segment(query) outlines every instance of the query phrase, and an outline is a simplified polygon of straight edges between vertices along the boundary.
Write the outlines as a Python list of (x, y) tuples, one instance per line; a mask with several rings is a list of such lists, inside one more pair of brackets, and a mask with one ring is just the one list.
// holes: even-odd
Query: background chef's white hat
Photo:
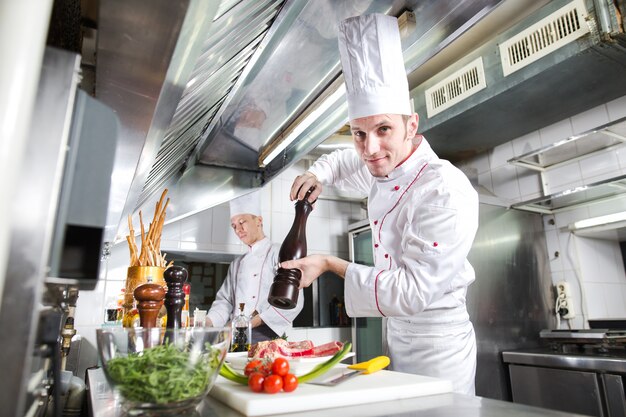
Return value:
[(412, 114), (407, 80), (397, 19), (383, 14), (369, 14), (348, 18), (340, 23), (338, 35), (340, 55), (347, 93), (349, 120), (380, 114)]
[(231, 218), (236, 215), (245, 214), (251, 214), (257, 216), (261, 216), (261, 194), (260, 189), (242, 196), (230, 201), (230, 216)]

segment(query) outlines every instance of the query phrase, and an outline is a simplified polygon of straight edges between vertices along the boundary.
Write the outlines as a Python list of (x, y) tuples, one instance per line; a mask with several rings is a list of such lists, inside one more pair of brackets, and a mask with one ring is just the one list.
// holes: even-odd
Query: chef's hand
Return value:
[(307, 192), (310, 188), (314, 187), (308, 199), (309, 202), (313, 203), (322, 192), (322, 185), (315, 175), (308, 171), (305, 172), (305, 173), (297, 177), (294, 181), (291, 188), (290, 195), (290, 199), (291, 201), (304, 199)]
[(300, 284), (300, 288), (305, 288), (311, 285), (312, 282), (325, 272), (332, 272), (344, 279), (349, 262), (334, 256), (314, 254), (300, 259), (281, 262), (279, 266), (285, 269), (299, 269), (302, 273)]
[(263, 324), (264, 323), (261, 317), (258, 313), (259, 312), (254, 311), (251, 317), (250, 323), (252, 328), (255, 328)]

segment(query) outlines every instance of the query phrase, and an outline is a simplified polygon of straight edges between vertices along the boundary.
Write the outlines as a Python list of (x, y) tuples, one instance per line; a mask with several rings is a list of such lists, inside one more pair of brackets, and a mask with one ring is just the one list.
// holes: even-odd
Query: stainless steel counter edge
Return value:
[[(580, 415), (555, 411), (502, 401), (457, 394), (441, 394), (372, 404), (329, 409), (324, 409), (299, 413), (281, 414), (281, 417), (318, 417), (356, 415), (360, 417), (394, 417), (422, 415), (432, 417), (456, 417), (461, 416), (484, 417), (502, 416), (513, 417), (575, 417)], [(101, 368), (88, 370), (88, 376), (90, 411), (90, 415), (94, 417), (117, 417), (122, 415), (119, 397), (111, 389)], [(211, 397), (207, 396), (191, 415), (195, 417), (241, 417), (241, 414)], [(290, 394), (276, 394), (278, 401), (281, 395)]]
[(626, 373), (626, 357), (615, 356), (598, 354), (593, 356), (581, 354), (550, 352), (516, 351), (502, 352), (503, 361), (506, 363), (557, 368), (609, 372)]

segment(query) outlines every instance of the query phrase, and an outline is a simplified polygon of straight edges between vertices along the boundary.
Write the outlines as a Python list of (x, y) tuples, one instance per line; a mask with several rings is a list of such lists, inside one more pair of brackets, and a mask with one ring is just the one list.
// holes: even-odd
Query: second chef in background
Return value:
[(304, 296), (299, 294), (297, 306), (290, 310), (279, 310), (267, 303), (268, 294), (277, 270), (279, 246), (272, 243), (265, 235), (263, 229), (263, 219), (261, 215), (261, 195), (259, 190), (230, 201), (231, 225), (235, 233), (242, 242), (248, 246), (248, 252), (237, 258), (231, 263), (226, 277), (207, 315), (207, 325), (220, 327), (229, 323), (240, 313), (239, 308), (240, 303), (245, 303), (245, 315), (251, 316), (252, 338), (251, 343), (273, 339), (281, 336), (291, 327), (294, 320), (303, 308)]

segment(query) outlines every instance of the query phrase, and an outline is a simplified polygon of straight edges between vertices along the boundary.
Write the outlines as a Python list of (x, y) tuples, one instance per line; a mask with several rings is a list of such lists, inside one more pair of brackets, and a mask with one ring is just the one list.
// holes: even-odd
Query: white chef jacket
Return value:
[(292, 322), (302, 309), (304, 304), (304, 296), (301, 289), (300, 291), (296, 307), (292, 309), (278, 309), (270, 305), (268, 301), (268, 294), (277, 270), (279, 246), (275, 245), (267, 237), (251, 245), (247, 254), (238, 257), (231, 263), (226, 277), (208, 313), (208, 317), (215, 327), (219, 327), (224, 325), (240, 314), (239, 303), (245, 303), (244, 313), (249, 316), (256, 310), (264, 323), (280, 336), (292, 327)]
[(475, 336), (465, 305), (466, 289), (475, 278), (474, 270), (467, 259), (478, 225), (478, 196), (466, 176), (449, 162), (438, 158), (426, 140), (420, 136), (421, 142), (411, 156), (384, 178), (373, 177), (353, 149), (338, 151), (323, 156), (309, 169), (322, 183), (331, 184), (341, 189), (362, 191), (368, 195), (368, 215), (372, 232), (374, 267), (351, 263), (345, 272), (345, 297), (347, 314), (352, 317), (385, 317), (387, 348), (392, 360), (391, 365), (394, 370), (438, 377), (452, 380), (455, 391), (473, 394), (476, 360)]

